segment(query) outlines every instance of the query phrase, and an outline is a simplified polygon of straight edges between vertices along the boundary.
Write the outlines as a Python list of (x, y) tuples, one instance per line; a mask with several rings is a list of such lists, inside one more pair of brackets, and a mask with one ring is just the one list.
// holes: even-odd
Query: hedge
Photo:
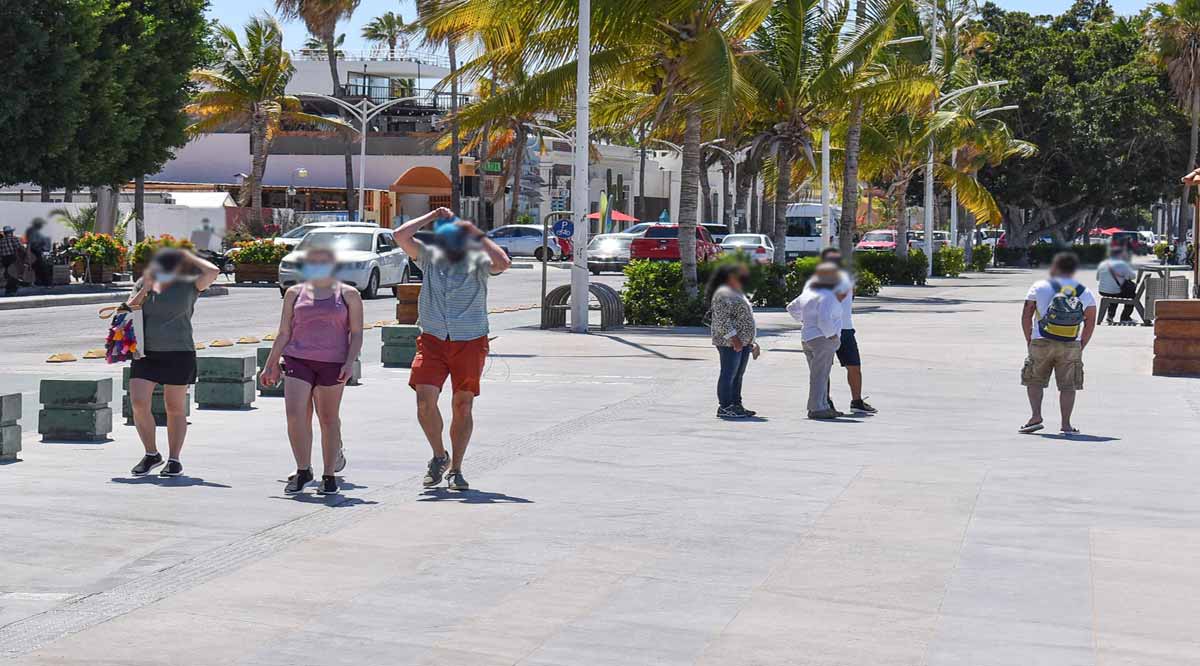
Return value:
[(981, 244), (973, 247), (971, 266), (972, 270), (979, 272), (983, 272), (992, 263), (993, 255), (993, 249), (991, 245)]
[(1049, 243), (1037, 243), (1026, 248), (1016, 248), (1012, 247), (996, 248), (995, 253), (997, 265), (1008, 265), (1019, 264), (1026, 258), (1031, 266), (1037, 266), (1049, 264), (1055, 254), (1064, 251), (1072, 251), (1078, 256), (1081, 263), (1091, 265), (1098, 264), (1106, 258), (1108, 250), (1108, 245), (1102, 243), (1086, 244), (1078, 244), (1067, 247), (1059, 246)]
[(935, 276), (958, 277), (965, 269), (965, 250), (960, 247), (946, 245), (937, 249), (934, 254), (932, 272)]
[(892, 252), (886, 251), (861, 251), (854, 254), (856, 273), (868, 272), (875, 276), (885, 285), (925, 285), (927, 265), (926, 256), (921, 249), (911, 249), (906, 260)]

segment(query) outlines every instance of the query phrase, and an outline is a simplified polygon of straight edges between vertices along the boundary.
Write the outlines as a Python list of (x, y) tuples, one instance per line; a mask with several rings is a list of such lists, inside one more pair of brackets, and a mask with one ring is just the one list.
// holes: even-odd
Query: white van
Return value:
[[(785, 254), (788, 262), (800, 256), (811, 256), (819, 254), (822, 248), (822, 208), (819, 202), (788, 203), (785, 215), (787, 223)], [(841, 210), (839, 206), (831, 205), (833, 232), (836, 238), (837, 228), (837, 221), (840, 217)]]

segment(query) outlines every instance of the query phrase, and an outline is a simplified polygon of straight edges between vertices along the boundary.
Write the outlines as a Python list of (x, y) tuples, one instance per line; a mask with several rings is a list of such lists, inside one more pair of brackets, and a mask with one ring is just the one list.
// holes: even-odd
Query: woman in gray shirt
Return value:
[(174, 476), (182, 475), (183, 467), (179, 460), (187, 429), (186, 411), (187, 387), (196, 380), (196, 356), (191, 321), (196, 300), (200, 292), (208, 288), (220, 273), (218, 267), (185, 250), (164, 247), (156, 253), (127, 303), (131, 309), (141, 309), (143, 322), (142, 337), (138, 342), (145, 356), (132, 360), (129, 391), (134, 423), (145, 450), (143, 458), (131, 471), (134, 476), (145, 476), (165, 462), (156, 445), (156, 425), (151, 406), (155, 386), (162, 385), (166, 412), (169, 456), (159, 475)]

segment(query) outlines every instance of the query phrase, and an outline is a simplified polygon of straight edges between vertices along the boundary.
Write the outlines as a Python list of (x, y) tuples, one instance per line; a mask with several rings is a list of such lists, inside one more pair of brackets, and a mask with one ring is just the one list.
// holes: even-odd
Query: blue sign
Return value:
[(554, 235), (559, 238), (570, 239), (574, 234), (574, 223), (568, 219), (561, 219), (555, 222), (554, 222), (551, 228)]

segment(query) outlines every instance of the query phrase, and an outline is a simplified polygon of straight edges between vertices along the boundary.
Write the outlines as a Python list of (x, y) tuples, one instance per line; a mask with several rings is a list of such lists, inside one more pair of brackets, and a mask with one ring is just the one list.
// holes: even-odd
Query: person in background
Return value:
[(1018, 431), (1022, 433), (1036, 432), (1044, 427), (1041, 410), (1044, 391), (1053, 371), (1060, 396), (1061, 432), (1067, 435), (1079, 433), (1070, 422), (1077, 392), (1083, 388), (1084, 372), (1082, 353), (1091, 339), (1096, 323), (1096, 299), (1074, 276), (1079, 264), (1078, 256), (1070, 252), (1059, 252), (1052, 260), (1048, 278), (1034, 283), (1027, 293), (1021, 316), (1021, 325), (1028, 352), (1021, 374), (1022, 384), (1026, 387), (1032, 416)]
[[(1136, 272), (1127, 260), (1128, 250), (1123, 246), (1115, 245), (1110, 248), (1109, 258), (1099, 264), (1097, 270), (1098, 290), (1102, 296), (1133, 299), (1137, 297)], [(1110, 302), (1102, 316), (1107, 324), (1113, 324), (1113, 320), (1118, 304)], [(1121, 323), (1132, 323), (1133, 304), (1125, 304), (1120, 319)]]
[(756, 327), (752, 305), (744, 293), (744, 287), (750, 277), (749, 267), (740, 263), (724, 263), (716, 268), (710, 280), (707, 292), (710, 303), (712, 341), (719, 354), (720, 370), (717, 385), (718, 406), (717, 418), (737, 419), (754, 416), (755, 412), (744, 407), (742, 403), (742, 386), (743, 376), (751, 358), (757, 358), (760, 350), (756, 340)]
[[(820, 256), (821, 261), (836, 264), (839, 268), (839, 283), (834, 292), (841, 298), (842, 312), (842, 329), (840, 335), (840, 344), (836, 353), (838, 362), (846, 369), (848, 383), (851, 393), (850, 407), (853, 412), (873, 414), (878, 410), (865, 401), (862, 394), (862, 378), (861, 358), (852, 317), (854, 294), (854, 283), (852, 277), (844, 268), (842, 254), (838, 248), (831, 247), (823, 249)], [(837, 411), (831, 400), (830, 408)]]
[[(144, 476), (163, 465), (160, 476), (180, 476), (184, 470), (179, 458), (187, 431), (186, 403), (188, 386), (196, 381), (196, 356), (192, 325), (194, 307), (199, 293), (207, 289), (219, 274), (217, 267), (186, 250), (163, 247), (152, 257), (143, 276), (134, 286), (133, 293), (126, 303), (130, 308), (142, 310), (142, 339), (137, 341), (145, 355), (131, 362), (129, 391), (134, 423), (145, 450), (144, 456), (130, 472), (135, 476)], [(168, 457), (165, 462), (156, 445), (156, 425), (151, 405), (156, 385), (162, 385), (167, 419)]]
[(300, 266), (305, 282), (290, 287), (285, 294), (279, 329), (262, 374), (263, 385), (274, 386), (283, 375), (288, 434), (298, 471), (288, 479), (285, 492), (291, 494), (300, 493), (314, 478), (311, 465), (312, 449), (312, 414), (314, 406), (320, 423), (323, 459), (323, 473), (319, 489), (320, 494), (337, 494), (339, 489), (336, 475), (343, 467), (340, 407), (346, 382), (350, 379), (363, 342), (363, 305), (359, 291), (334, 278), (336, 256), (329, 248), (311, 248), (306, 253)]
[(7, 224), (0, 232), (0, 277), (4, 284), (4, 296), (15, 296), (20, 284), (20, 278), (24, 271), (25, 257), (25, 250), (19, 238), (15, 237), (15, 229)]
[(52, 249), (52, 242), (49, 236), (44, 232), (45, 220), (41, 218), (34, 218), (26, 232), (26, 241), (31, 258), (35, 277), (35, 283), (39, 286), (50, 286), (52, 271), (49, 256)]
[(836, 352), (840, 344), (844, 294), (839, 296), (836, 289), (841, 279), (840, 270), (836, 264), (825, 262), (818, 265), (814, 275), (801, 294), (787, 306), (788, 312), (802, 324), (802, 344), (809, 367), (809, 388), (807, 411), (809, 419), (836, 419), (840, 414), (830, 407), (828, 392), (830, 372)]
[[(449, 209), (439, 208), (403, 224), (394, 233), (395, 241), (422, 271), (422, 287), (418, 301), (420, 333), (409, 382), (416, 394), (418, 420), (433, 451), (423, 483), (428, 488), (438, 485), (444, 477), (451, 490), (469, 490), (469, 485), (462, 473), (463, 460), (473, 429), (473, 402), (480, 392), (480, 381), (489, 349), (487, 303), (489, 277), (506, 271), (511, 263), (505, 251), (471, 223), (460, 219)], [(451, 453), (447, 453), (442, 442), (443, 420), (437, 401), (448, 376), (452, 387)], [(414, 236), (420, 229), (436, 220), (435, 245), (428, 245)]]

